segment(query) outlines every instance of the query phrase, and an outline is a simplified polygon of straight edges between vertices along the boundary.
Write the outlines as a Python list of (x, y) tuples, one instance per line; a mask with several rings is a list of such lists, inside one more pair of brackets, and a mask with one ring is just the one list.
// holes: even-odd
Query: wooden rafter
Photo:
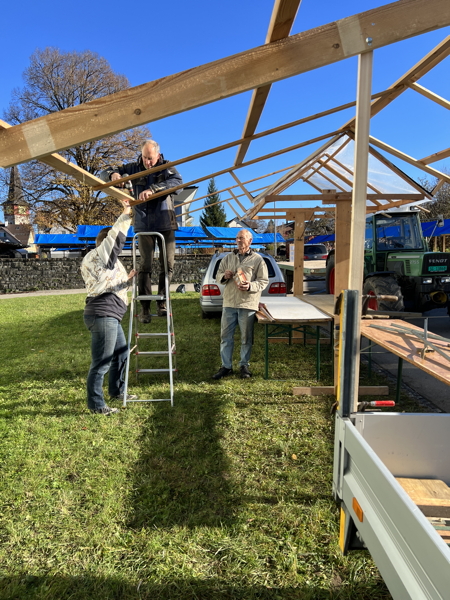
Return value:
[[(374, 101), (371, 106), (371, 118), (377, 114), (392, 102), (407, 89), (410, 84), (415, 82), (421, 78), (430, 71), (450, 54), (450, 36), (448, 36), (400, 78), (387, 89), (391, 91)], [(355, 118), (352, 118), (342, 126), (342, 130), (353, 129), (355, 124)]]
[(428, 164), (442, 160), (446, 158), (450, 157), (450, 148), (447, 148), (447, 149), (440, 151), (429, 156), (418, 160), (422, 163), (424, 164)]
[[(58, 154), (54, 153), (41, 158), (40, 162), (44, 163), (58, 171), (64, 173), (89, 186), (96, 186), (102, 183), (102, 180)], [(131, 197), (125, 191), (112, 187), (107, 191), (108, 195), (120, 200), (126, 199), (131, 201)], [(6, 130), (11, 128), (13, 126), (2, 120), (0, 120), (0, 130)]]
[(432, 92), (426, 88), (416, 83), (410, 83), (409, 86), (412, 89), (417, 92), (448, 110), (450, 109), (450, 102), (438, 95)]
[[(300, 5), (302, 0), (276, 0), (274, 6), (268, 32), (265, 43), (268, 44), (275, 42), (288, 36), (290, 32)], [(263, 110), (271, 88), (271, 84), (257, 88), (253, 92), (244, 128), (242, 137), (246, 138), (254, 134)], [(250, 144), (250, 140), (242, 143), (238, 149), (234, 164), (238, 165), (242, 163)]]
[[(210, 63), (52, 114), (0, 131), (0, 166), (7, 167), (94, 140), (253, 89), (369, 51), (373, 50), (422, 33), (450, 25), (450, 3), (446, 0), (400, 0), (299, 34)], [(371, 46), (366, 40), (371, 38)]]
[(450, 183), (450, 176), (447, 175), (422, 163), (418, 160), (383, 142), (371, 136), (370, 137), (370, 143), (375, 146), (404, 161), (426, 172), (439, 179), (444, 179), (448, 183)]

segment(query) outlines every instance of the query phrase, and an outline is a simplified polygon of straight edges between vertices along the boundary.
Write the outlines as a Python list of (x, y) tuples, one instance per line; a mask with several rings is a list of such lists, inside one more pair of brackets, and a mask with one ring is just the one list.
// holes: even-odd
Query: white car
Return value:
[[(204, 275), (201, 286), (200, 295), (200, 304), (202, 311), (202, 318), (208, 318), (215, 315), (220, 315), (222, 311), (224, 285), (216, 281), (216, 276), (220, 263), (227, 253), (222, 253), (213, 255)], [(269, 282), (266, 288), (262, 291), (262, 296), (286, 296), (286, 285), (282, 273), (273, 256), (259, 252), (267, 266), (269, 278)]]

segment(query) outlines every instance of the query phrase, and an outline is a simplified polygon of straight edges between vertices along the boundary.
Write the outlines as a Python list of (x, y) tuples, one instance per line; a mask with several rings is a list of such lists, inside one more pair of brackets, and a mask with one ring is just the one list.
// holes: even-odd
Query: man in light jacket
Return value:
[(223, 307), (221, 325), (221, 341), (220, 350), (222, 365), (218, 372), (212, 378), (218, 380), (233, 373), (232, 362), (234, 343), (234, 332), (239, 323), (241, 337), (240, 360), (239, 364), (241, 378), (248, 378), (252, 375), (249, 369), (249, 364), (253, 342), (253, 329), (255, 316), (262, 292), (268, 283), (268, 271), (264, 259), (250, 248), (253, 239), (250, 230), (242, 229), (236, 237), (237, 249), (227, 254), (221, 262), (217, 273), (216, 280), (225, 285), (223, 296)]

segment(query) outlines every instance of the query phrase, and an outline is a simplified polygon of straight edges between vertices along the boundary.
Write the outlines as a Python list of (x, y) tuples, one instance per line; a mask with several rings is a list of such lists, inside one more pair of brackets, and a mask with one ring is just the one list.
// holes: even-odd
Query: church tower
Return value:
[(28, 205), (24, 199), (22, 184), (19, 172), (17, 167), (13, 166), (10, 172), (10, 176), (8, 188), (8, 195), (7, 199), (3, 204), (3, 208), (5, 220), (5, 225), (30, 225), (30, 211)]

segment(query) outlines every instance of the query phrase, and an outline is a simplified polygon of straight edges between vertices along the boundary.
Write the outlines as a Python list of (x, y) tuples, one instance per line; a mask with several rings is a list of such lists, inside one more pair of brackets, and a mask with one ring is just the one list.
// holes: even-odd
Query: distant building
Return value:
[(13, 248), (18, 248), (27, 247), (33, 243), (34, 234), (30, 220), (30, 211), (29, 206), (24, 198), (23, 189), (19, 172), (16, 166), (13, 166), (10, 171), (10, 175), (8, 187), (8, 195), (6, 200), (2, 203), (5, 221), (5, 223), (0, 225), (2, 247), (5, 244)]

